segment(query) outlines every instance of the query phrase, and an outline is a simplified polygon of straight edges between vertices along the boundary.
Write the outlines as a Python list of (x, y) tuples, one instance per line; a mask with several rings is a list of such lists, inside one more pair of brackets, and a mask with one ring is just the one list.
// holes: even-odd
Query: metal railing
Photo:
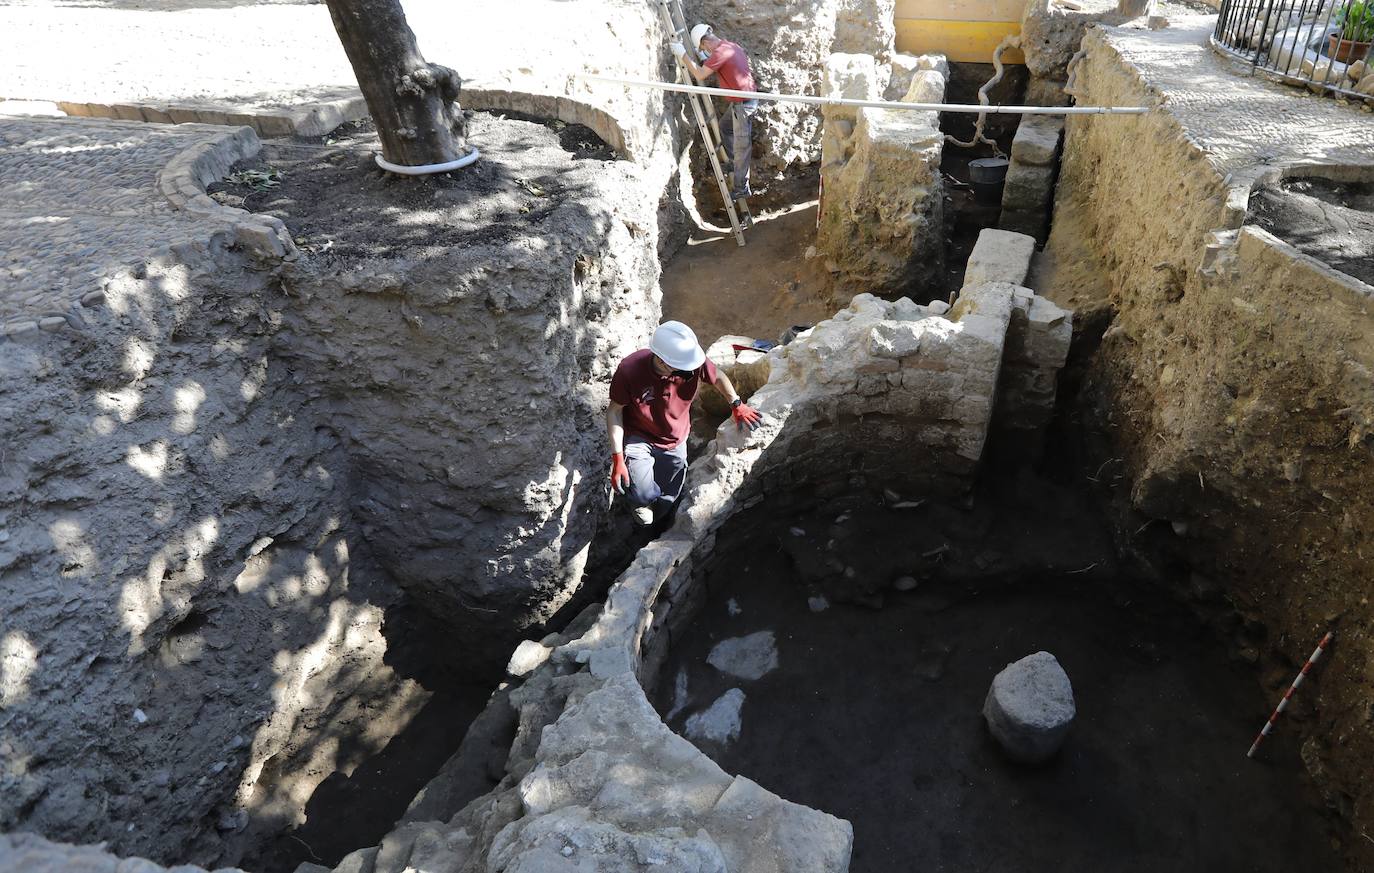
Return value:
[(1370, 47), (1340, 40), (1344, 11), (1352, 0), (1222, 0), (1212, 41), (1214, 49), (1249, 64), (1253, 71), (1262, 72), (1289, 83), (1363, 99), (1367, 96), (1354, 91), (1356, 82), (1351, 78), (1351, 64), (1366, 60)]

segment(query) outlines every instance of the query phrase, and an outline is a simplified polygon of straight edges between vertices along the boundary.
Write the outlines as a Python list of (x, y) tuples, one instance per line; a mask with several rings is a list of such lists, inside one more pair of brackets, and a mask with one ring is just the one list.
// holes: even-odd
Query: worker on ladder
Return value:
[[(671, 43), (671, 50), (699, 82), (704, 82), (714, 75), (719, 76), (721, 87), (733, 90), (757, 92), (748, 57), (741, 45), (719, 38), (708, 24), (698, 23), (689, 34), (694, 50), (689, 52), (681, 42)], [(737, 201), (751, 196), (749, 180), (752, 151), (752, 118), (759, 106), (759, 100), (731, 96), (724, 98), (732, 103), (732, 199)], [(698, 51), (705, 60), (698, 62)]]

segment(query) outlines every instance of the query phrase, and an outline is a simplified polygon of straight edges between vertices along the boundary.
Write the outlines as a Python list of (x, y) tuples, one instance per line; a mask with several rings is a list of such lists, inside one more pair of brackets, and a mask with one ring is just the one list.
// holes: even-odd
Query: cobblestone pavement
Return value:
[(1171, 27), (1160, 31), (1114, 29), (1107, 38), (1140, 73), (1143, 79), (1164, 95), (1164, 107), (1211, 156), (1221, 172), (1232, 174), (1234, 184), (1249, 183), (1273, 166), (1299, 161), (1374, 163), (1374, 116), (1352, 103), (1343, 103), (1293, 87), (1242, 74), (1243, 68), (1215, 53), (1206, 42), (1216, 18), (1196, 16), (1175, 21)]
[(165, 127), (130, 122), (65, 119), (0, 117), (0, 325), (63, 315), (84, 297), (100, 290), (100, 280), (122, 267), (132, 266), (178, 242), (204, 235), (206, 223), (221, 224), (172, 207), (157, 186), (157, 174), (176, 154), (193, 145), (225, 135), (228, 130), (191, 126)]

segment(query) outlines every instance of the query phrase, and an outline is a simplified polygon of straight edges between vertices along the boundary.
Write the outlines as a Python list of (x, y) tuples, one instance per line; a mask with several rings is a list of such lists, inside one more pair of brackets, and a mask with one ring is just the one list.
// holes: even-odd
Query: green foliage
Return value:
[(1341, 39), (1356, 42), (1374, 42), (1374, 0), (1351, 0), (1337, 13), (1337, 21), (1341, 28)]
[(276, 187), (280, 184), (280, 171), (270, 167), (264, 170), (250, 169), (238, 171), (227, 176), (226, 181), (236, 185), (246, 186), (256, 192), (263, 192)]

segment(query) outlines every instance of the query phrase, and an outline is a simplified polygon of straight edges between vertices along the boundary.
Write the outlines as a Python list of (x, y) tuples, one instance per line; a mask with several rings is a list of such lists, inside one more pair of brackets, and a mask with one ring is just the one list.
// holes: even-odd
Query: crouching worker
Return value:
[(619, 363), (611, 382), (606, 424), (612, 450), (611, 484), (614, 490), (628, 498), (635, 522), (643, 527), (666, 515), (684, 491), (687, 467), (686, 440), (690, 427), (690, 407), (703, 381), (710, 384), (730, 402), (736, 427), (754, 430), (761, 416), (742, 401), (728, 377), (709, 360), (689, 327), (677, 321), (666, 321), (656, 329), (649, 348), (632, 353)]

